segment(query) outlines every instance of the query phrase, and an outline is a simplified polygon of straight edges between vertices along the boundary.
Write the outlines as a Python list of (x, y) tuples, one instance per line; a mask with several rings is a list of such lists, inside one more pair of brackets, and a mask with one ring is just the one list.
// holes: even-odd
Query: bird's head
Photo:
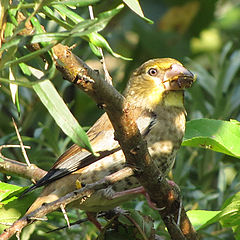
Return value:
[(196, 76), (188, 70), (178, 61), (174, 59), (170, 58), (160, 58), (147, 61), (134, 71), (131, 77), (128, 85), (125, 92), (126, 99), (137, 105), (153, 109), (155, 106), (160, 104), (176, 106), (183, 106), (183, 91), (185, 88), (189, 88), (196, 79)]

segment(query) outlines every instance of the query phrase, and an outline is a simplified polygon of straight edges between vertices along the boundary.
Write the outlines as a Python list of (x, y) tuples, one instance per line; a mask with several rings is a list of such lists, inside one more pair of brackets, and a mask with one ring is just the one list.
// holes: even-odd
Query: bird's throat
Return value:
[(184, 107), (184, 91), (168, 91), (163, 94), (163, 103), (166, 107), (167, 106)]

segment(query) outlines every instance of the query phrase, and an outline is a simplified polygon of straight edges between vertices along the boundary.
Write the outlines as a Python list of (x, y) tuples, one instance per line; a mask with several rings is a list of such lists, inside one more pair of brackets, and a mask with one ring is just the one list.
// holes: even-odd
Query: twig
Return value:
[[(37, 167), (36, 165), (32, 164), (29, 167), (27, 164), (5, 157), (2, 153), (2, 149), (7, 148), (19, 148), (22, 146), (18, 145), (1, 145), (0, 148), (0, 158), (5, 161), (0, 161), (0, 171), (3, 173), (18, 175), (31, 180), (37, 181), (43, 177), (46, 173), (47, 172)], [(27, 146), (23, 146), (23, 148), (29, 149), (31, 147)]]
[(67, 213), (63, 204), (62, 205), (61, 203), (60, 208), (63, 214), (67, 224), (68, 228), (70, 228), (70, 224), (69, 219), (67, 215)]
[(24, 147), (23, 142), (20, 135), (18, 128), (13, 118), (12, 117), (13, 124), (18, 138), (20, 145), (23, 156), (29, 168), (31, 164), (27, 155), (26, 151)]
[(141, 228), (139, 225), (131, 216), (125, 215), (125, 216), (128, 220), (132, 222), (139, 232), (144, 240), (148, 240), (148, 239), (145, 233)]

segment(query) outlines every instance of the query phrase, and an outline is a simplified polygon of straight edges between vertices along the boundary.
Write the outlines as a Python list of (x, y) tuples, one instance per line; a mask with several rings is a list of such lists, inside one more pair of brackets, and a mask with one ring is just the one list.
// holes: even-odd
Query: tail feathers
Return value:
[(20, 194), (19, 198), (22, 198), (23, 197), (28, 193), (32, 191), (37, 188), (36, 185), (33, 185), (27, 188)]

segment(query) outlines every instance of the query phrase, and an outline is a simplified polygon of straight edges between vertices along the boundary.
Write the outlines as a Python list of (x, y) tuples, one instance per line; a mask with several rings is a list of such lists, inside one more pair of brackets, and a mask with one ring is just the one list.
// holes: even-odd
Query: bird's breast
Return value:
[(164, 175), (169, 171), (172, 166), (174, 162), (177, 150), (180, 148), (182, 140), (185, 130), (185, 112), (184, 108), (174, 107), (167, 107), (165, 108), (161, 107), (155, 111), (157, 117), (154, 125), (149, 133), (146, 137), (147, 143), (148, 141), (149, 152), (155, 162)]

